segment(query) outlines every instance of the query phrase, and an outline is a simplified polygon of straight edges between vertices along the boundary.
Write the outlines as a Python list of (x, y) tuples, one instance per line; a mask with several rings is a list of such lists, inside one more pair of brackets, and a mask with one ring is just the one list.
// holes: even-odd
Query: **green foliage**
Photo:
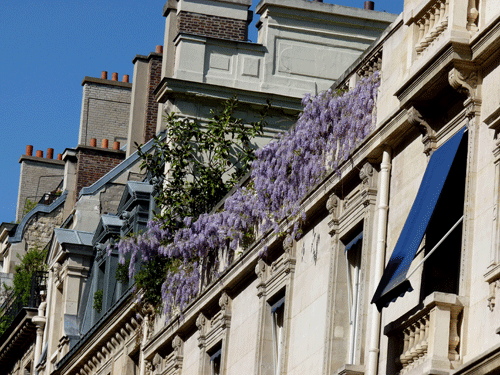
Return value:
[[(18, 257), (21, 261), (19, 265), (16, 265), (14, 271), (13, 286), (11, 287), (3, 283), (1, 294), (5, 297), (12, 295), (13, 298), (20, 298), (24, 307), (28, 304), (31, 294), (32, 278), (35, 272), (48, 270), (45, 261), (47, 251), (36, 246), (34, 248), (27, 251), (21, 258), (18, 254)], [(0, 317), (0, 335), (2, 335), (12, 322), (11, 318), (4, 315)], [(3, 310), (0, 314), (4, 314)]]
[[(232, 187), (249, 169), (254, 158), (254, 146), (250, 143), (253, 138), (262, 134), (267, 107), (259, 121), (247, 125), (240, 119), (234, 117), (234, 112), (239, 104), (235, 97), (226, 101), (222, 110), (218, 112), (211, 110), (212, 118), (205, 124), (201, 124), (199, 120), (181, 119), (173, 113), (166, 116), (166, 134), (163, 139), (155, 138), (153, 153), (144, 153), (139, 146), (138, 154), (143, 160), (141, 167), (146, 170), (154, 182), (157, 203), (161, 210), (158, 215), (169, 227), (176, 228), (182, 225), (182, 219), (186, 217), (196, 218), (202, 213), (207, 212), (228, 193)], [(169, 170), (165, 178), (165, 164)]]
[(97, 313), (100, 313), (102, 311), (103, 301), (103, 289), (98, 289), (94, 294), (93, 308), (95, 309)]
[(30, 199), (26, 199), (23, 216), (30, 212), (37, 204), (37, 202), (35, 201), (31, 201)]
[(128, 284), (129, 280), (129, 268), (130, 260), (126, 260), (124, 264), (118, 264), (115, 277), (117, 281), (122, 283), (123, 284)]
[(28, 303), (30, 297), (32, 278), (34, 273), (40, 271), (46, 271), (47, 267), (45, 260), (47, 254), (47, 250), (42, 249), (36, 246), (28, 251), (22, 257), (18, 256), (21, 261), (21, 263), (15, 267), (13, 282), (13, 291), (15, 296), (19, 296), (21, 298), (24, 305)]
[[(141, 167), (146, 170), (154, 185), (154, 192), (159, 210), (156, 215), (163, 224), (163, 228), (172, 232), (184, 226), (184, 219), (189, 217), (195, 220), (200, 215), (211, 210), (250, 169), (251, 163), (255, 159), (254, 151), (257, 147), (251, 140), (263, 133), (263, 128), (266, 124), (265, 120), (270, 104), (262, 111), (259, 121), (248, 124), (233, 115), (239, 103), (235, 97), (226, 101), (223, 108), (218, 111), (211, 110), (211, 117), (206, 124), (196, 120), (180, 118), (173, 113), (166, 116), (166, 133), (163, 138), (155, 137), (152, 153), (145, 153), (139, 146), (138, 153), (143, 161)], [(158, 308), (162, 305), (161, 287), (168, 270), (175, 270), (180, 267), (175, 260), (157, 257), (142, 266), (135, 276), (136, 287), (143, 292), (142, 301)]]

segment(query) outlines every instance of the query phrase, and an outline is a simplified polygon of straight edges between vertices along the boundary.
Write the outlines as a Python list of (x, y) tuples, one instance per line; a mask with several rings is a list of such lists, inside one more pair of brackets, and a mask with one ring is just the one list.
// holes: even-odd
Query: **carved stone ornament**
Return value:
[(156, 353), (154, 357), (152, 362), (154, 370), (153, 371), (154, 374), (159, 374), (161, 373), (162, 361), (163, 360), (161, 356), (157, 353)]
[(467, 95), (472, 98), (475, 98), (478, 81), (478, 76), (476, 71), (472, 70), (468, 71), (460, 71), (456, 68), (452, 68), (448, 76), (449, 82), (452, 87), (456, 90)]
[(261, 283), (263, 283), (266, 281), (267, 277), (267, 264), (261, 259), (259, 259), (255, 268), (255, 272)]
[(182, 356), (183, 342), (183, 341), (177, 334), (172, 341), (172, 348), (174, 349), (175, 355), (176, 356)]
[(196, 321), (196, 325), (199, 331), (204, 332), (205, 332), (206, 325), (207, 319), (204, 315), (203, 313), (200, 313), (197, 318)]
[(366, 187), (370, 187), (370, 180), (373, 176), (374, 174), (374, 170), (373, 166), (369, 163), (365, 163), (361, 169), (359, 173), (359, 176), (362, 181), (362, 184)]
[(331, 194), (326, 204), (326, 207), (329, 213), (329, 219), (330, 219), (328, 223), (330, 230), (329, 232), (332, 237), (336, 232), (338, 228), (339, 223), (338, 219), (339, 215), (339, 205), (340, 201), (339, 197), (335, 194)]
[(415, 107), (411, 107), (408, 111), (408, 120), (409, 124), (417, 128), (423, 136), (422, 141), (424, 145), (424, 151), (427, 156), (430, 156), (435, 149), (437, 148), (436, 143), (437, 139), (435, 130), (424, 120), (421, 114)]
[(221, 308), (221, 309), (223, 316), (230, 315), (231, 301), (231, 299), (226, 292), (225, 293), (224, 291), (219, 299), (219, 305)]
[(334, 217), (338, 216), (339, 197), (335, 194), (331, 194), (328, 200), (327, 199), (326, 207), (330, 215)]

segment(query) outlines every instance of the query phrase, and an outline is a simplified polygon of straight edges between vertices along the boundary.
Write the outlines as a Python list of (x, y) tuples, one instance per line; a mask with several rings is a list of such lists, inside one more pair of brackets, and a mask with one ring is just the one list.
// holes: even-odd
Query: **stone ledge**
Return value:
[(35, 162), (42, 163), (52, 164), (60, 166), (64, 166), (65, 162), (61, 160), (44, 158), (45, 157), (39, 157), (24, 155), (22, 155), (19, 160), (19, 164), (20, 163), (24, 161), (31, 161)]
[(87, 83), (93, 83), (111, 86), (115, 86), (125, 88), (131, 89), (132, 87), (132, 83), (123, 82), (104, 79), (85, 76), (82, 82), (82, 86), (83, 86)]

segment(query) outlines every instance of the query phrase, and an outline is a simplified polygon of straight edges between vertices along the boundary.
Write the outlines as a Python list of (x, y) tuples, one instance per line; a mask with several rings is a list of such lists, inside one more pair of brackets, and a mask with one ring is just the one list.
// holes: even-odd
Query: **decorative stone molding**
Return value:
[(209, 353), (220, 344), (221, 354), (221, 375), (225, 374), (230, 327), (231, 315), (231, 308), (232, 300), (225, 290), (219, 299), (219, 305), (221, 308), (210, 320), (201, 312), (196, 321), (199, 333), (199, 343), (198, 345), (202, 352), (200, 356), (200, 375), (210, 375), (210, 360)]
[(480, 78), (476, 70), (472, 69), (462, 69), (452, 68), (449, 73), (448, 78), (450, 85), (456, 90), (463, 94), (467, 95), (468, 99), (464, 103), (466, 110), (466, 116), (468, 119), (479, 118), (481, 105), (480, 90)]
[(419, 56), (421, 54), (448, 28), (449, 8), (450, 9), (449, 0), (434, 0), (410, 21), (415, 24), (418, 30), (417, 42), (415, 46), (415, 50)]
[(478, 6), (479, 5), (475, 2), (480, 0), (469, 0), (467, 15), (467, 29), (472, 37), (478, 30), (478, 24), (479, 12), (477, 8)]
[[(171, 344), (173, 351), (163, 359), (160, 357), (162, 362), (160, 375), (181, 375), (182, 371), (183, 357), (183, 350), (184, 342), (177, 334), (173, 339)], [(155, 361), (155, 359), (158, 354), (153, 358), (153, 364)], [(156, 366), (155, 369), (156, 372)]]
[(423, 136), (422, 141), (424, 145), (424, 152), (429, 158), (437, 147), (437, 139), (435, 130), (424, 120), (421, 114), (415, 107), (412, 107), (407, 111), (408, 115), (408, 120), (409, 124), (417, 128)]
[(206, 334), (207, 328), (207, 319), (203, 313), (200, 313), (197, 318), (196, 321), (196, 327), (197, 325), (199, 335), (198, 340), (198, 346), (202, 349), (205, 345)]
[(441, 370), (448, 370), (457, 366), (460, 361), (460, 356), (457, 350), (460, 340), (458, 329), (458, 318), (463, 309), (463, 303), (461, 297), (451, 294), (436, 292), (428, 296), (424, 301), (423, 309), (401, 322), (397, 321), (388, 325), (387, 334), (395, 339), (403, 341), (402, 351), (399, 357), (402, 367), (400, 374), (404, 375), (414, 369), (432, 368), (431, 373)]
[(370, 204), (375, 204), (376, 200), (377, 190), (377, 177), (376, 171), (370, 163), (366, 162), (361, 168), (359, 175), (362, 182), (360, 191), (363, 205), (366, 207)]
[(380, 71), (382, 67), (382, 49), (379, 49), (379, 50), (372, 54), (372, 56), (368, 58), (366, 62), (358, 69), (357, 74), (360, 78), (364, 78), (369, 77), (376, 71)]
[(338, 219), (339, 215), (339, 208), (340, 198), (335, 194), (331, 194), (328, 200), (327, 199), (326, 207), (329, 213), (329, 220), (328, 225), (330, 229), (329, 234), (332, 236), (334, 236), (338, 229), (339, 221)]

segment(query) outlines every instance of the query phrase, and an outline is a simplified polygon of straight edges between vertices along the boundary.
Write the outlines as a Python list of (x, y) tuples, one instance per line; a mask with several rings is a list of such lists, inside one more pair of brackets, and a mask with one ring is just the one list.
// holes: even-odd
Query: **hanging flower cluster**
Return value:
[(280, 222), (292, 218), (293, 224), (288, 231), (294, 238), (298, 238), (300, 202), (313, 186), (319, 182), (328, 171), (337, 170), (339, 163), (347, 159), (353, 150), (373, 129), (373, 111), (380, 79), (378, 72), (369, 77), (361, 80), (355, 88), (341, 95), (329, 90), (314, 96), (306, 95), (302, 102), (304, 109), (293, 129), (283, 134), (256, 152), (256, 159), (252, 165), (252, 182), (246, 187), (242, 187), (226, 199), (223, 210), (210, 214), (202, 214), (195, 221), (188, 217), (184, 221), (185, 226), (174, 233), (163, 229), (161, 221), (153, 220), (148, 223), (148, 231), (143, 234), (120, 240), (118, 247), (122, 262), (130, 254), (129, 275), (133, 276), (140, 256), (143, 266), (156, 257), (165, 257), (171, 262), (162, 284), (162, 299), (164, 310), (168, 317), (175, 306), (182, 311), (191, 298), (198, 294), (202, 276), (208, 264), (207, 258), (217, 263), (220, 249), (234, 251), (257, 226), (264, 232), (272, 229), (278, 234)]

